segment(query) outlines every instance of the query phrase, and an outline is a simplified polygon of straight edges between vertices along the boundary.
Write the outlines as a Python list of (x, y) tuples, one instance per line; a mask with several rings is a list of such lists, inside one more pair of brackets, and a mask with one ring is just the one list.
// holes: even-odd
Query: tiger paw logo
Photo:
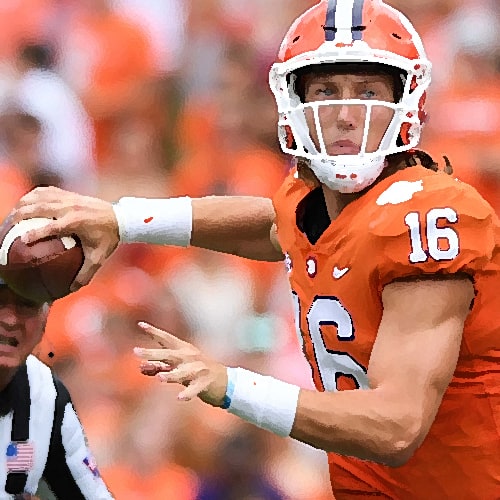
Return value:
[(399, 181), (394, 183), (386, 190), (382, 193), (376, 201), (377, 205), (382, 206), (390, 204), (395, 205), (409, 201), (418, 192), (423, 191), (423, 180), (413, 182), (407, 181)]

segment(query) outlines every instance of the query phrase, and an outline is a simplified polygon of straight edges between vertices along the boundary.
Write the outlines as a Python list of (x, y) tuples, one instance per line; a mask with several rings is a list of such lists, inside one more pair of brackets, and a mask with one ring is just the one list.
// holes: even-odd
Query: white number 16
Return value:
[[(427, 241), (428, 252), (425, 251), (422, 236), (421, 214), (417, 212), (408, 213), (405, 218), (405, 223), (409, 227), (412, 250), (409, 256), (410, 262), (415, 263), (426, 262), (430, 255), (435, 261), (444, 260), (452, 260), (458, 256), (460, 248), (458, 235), (456, 231), (450, 227), (438, 227), (438, 220), (445, 219), (448, 223), (453, 224), (458, 221), (458, 214), (451, 208), (436, 208), (429, 211), (426, 216), (425, 225), (425, 234)], [(440, 240), (446, 240), (447, 249), (440, 248), (439, 243)]]
[[(355, 360), (347, 351), (335, 351), (326, 347), (325, 340), (321, 327), (329, 325), (337, 326), (337, 340), (348, 346), (355, 338), (353, 322), (350, 314), (336, 297), (326, 297), (316, 296), (306, 316), (308, 330), (314, 351), (314, 355), (323, 387), (327, 391), (338, 391), (337, 382), (340, 377), (347, 377), (354, 381), (356, 388), (365, 389), (369, 388), (367, 369)], [(293, 293), (296, 317), (297, 333), (302, 344), (300, 329), (300, 317), (301, 313), (299, 299), (295, 292)]]

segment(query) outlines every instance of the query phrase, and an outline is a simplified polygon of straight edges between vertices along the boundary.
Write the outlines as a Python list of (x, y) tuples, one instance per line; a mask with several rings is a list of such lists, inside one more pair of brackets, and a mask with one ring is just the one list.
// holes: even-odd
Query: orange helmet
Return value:
[[(360, 191), (375, 181), (384, 167), (387, 155), (411, 149), (418, 145), (425, 116), (424, 107), (426, 91), (430, 83), (431, 63), (427, 60), (421, 39), (409, 20), (401, 13), (380, 0), (323, 0), (296, 19), (283, 40), (277, 61), (270, 70), (269, 82), (277, 103), (279, 116), (278, 127), (280, 143), (284, 152), (309, 160), (311, 168), (320, 181), (332, 189), (347, 192)], [(399, 102), (391, 103), (373, 100), (329, 100), (313, 103), (302, 103), (295, 89), (296, 71), (305, 67), (337, 63), (363, 64), (372, 63), (391, 68), (399, 73), (403, 90)], [(320, 130), (319, 144), (314, 142), (305, 117), (307, 110), (314, 114), (316, 127), (321, 129), (319, 117), (319, 107), (338, 104), (347, 105), (366, 106), (366, 116), (363, 143), (358, 154), (328, 155)], [(366, 146), (372, 106), (384, 106), (393, 109), (393, 117), (376, 151), (368, 152)]]

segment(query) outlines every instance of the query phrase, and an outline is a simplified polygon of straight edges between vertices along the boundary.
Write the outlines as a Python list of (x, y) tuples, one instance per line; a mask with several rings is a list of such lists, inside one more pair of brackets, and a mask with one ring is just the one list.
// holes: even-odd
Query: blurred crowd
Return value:
[[(267, 86), (267, 73), (290, 21), (316, 1), (310, 0), (1, 0), (0, 5), (0, 215), (4, 217), (20, 196), (35, 185), (51, 184), (113, 201), (124, 195), (151, 197), (221, 194), (273, 195), (289, 167), (277, 144), (275, 103)], [(180, 403), (175, 399), (178, 389), (141, 376), (131, 347), (148, 344), (135, 325), (143, 319), (193, 342), (220, 360), (270, 374), (305, 387), (311, 387), (310, 372), (302, 357), (293, 324), (293, 309), (283, 265), (252, 262), (199, 250), (130, 245), (121, 247), (88, 287), (54, 304), (44, 340), (37, 348), (36, 355), (53, 367), (70, 389), (102, 474), (118, 500), (231, 500), (262, 499), (319, 500), (331, 498), (325, 456), (309, 447), (259, 431), (220, 410), (209, 408), (200, 402)], [(433, 66), (433, 88), (428, 97), (429, 120), (421, 145), (439, 161), (444, 154), (450, 159), (457, 177), (473, 184), (500, 213), (500, 4), (495, 0), (392, 0), (388, 2), (408, 15), (422, 35)]]

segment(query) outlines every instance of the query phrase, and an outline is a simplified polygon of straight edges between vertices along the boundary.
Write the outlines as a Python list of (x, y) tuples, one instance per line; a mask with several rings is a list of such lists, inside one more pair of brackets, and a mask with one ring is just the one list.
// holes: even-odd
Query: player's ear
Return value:
[(48, 317), (52, 303), (46, 302), (45, 302), (41, 305), (40, 310), (40, 317), (43, 323), (43, 329), (44, 331), (48, 320)]
[(282, 250), (279, 242), (277, 236), (277, 228), (276, 223), (273, 223), (273, 224), (270, 231), (270, 240), (272, 244), (277, 251), (282, 252)]

